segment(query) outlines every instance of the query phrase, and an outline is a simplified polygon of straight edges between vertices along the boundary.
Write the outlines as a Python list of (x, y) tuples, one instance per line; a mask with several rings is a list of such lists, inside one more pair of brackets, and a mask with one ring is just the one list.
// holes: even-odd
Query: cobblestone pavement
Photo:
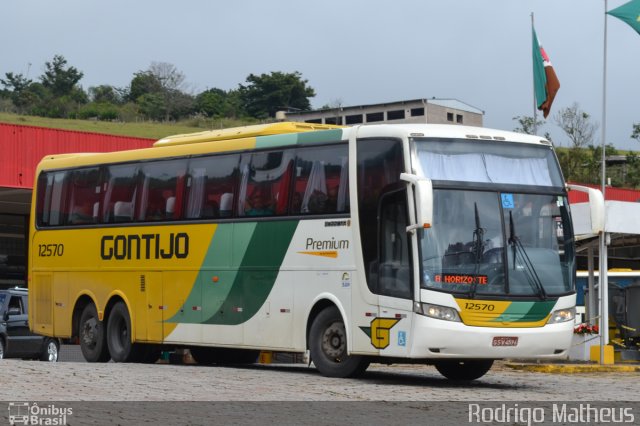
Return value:
[(445, 379), (431, 366), (404, 365), (394, 366), (372, 365), (361, 379), (338, 379), (323, 377), (312, 367), (300, 364), (279, 364), (232, 367), (185, 365), (159, 365), (71, 362), (52, 363), (6, 359), (1, 361), (0, 401), (277, 401), (620, 401), (640, 401), (640, 373), (618, 372), (601, 373), (551, 374), (513, 370), (500, 361), (485, 377), (468, 384), (453, 383)]

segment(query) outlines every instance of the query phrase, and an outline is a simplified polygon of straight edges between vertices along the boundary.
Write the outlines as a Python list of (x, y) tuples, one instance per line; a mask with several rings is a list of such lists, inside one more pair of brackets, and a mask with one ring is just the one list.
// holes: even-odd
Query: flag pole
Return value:
[[(536, 98), (535, 79), (535, 75), (533, 79), (532, 78), (533, 84), (533, 134), (537, 136), (537, 111)], [(532, 31), (531, 30), (532, 37), (532, 44), (536, 41), (534, 40), (533, 40), (535, 28), (534, 25), (534, 14), (535, 13), (531, 12), (531, 23)], [(536, 66), (535, 65), (534, 63), (532, 69)], [(533, 58), (532, 56), (532, 60), (533, 62)]]
[[(599, 278), (600, 283), (599, 287), (600, 307), (600, 364), (604, 364), (604, 348), (608, 341), (609, 334), (608, 325), (608, 279), (607, 275), (608, 265), (608, 255), (606, 225), (606, 206), (604, 213), (605, 217), (605, 228), (600, 235), (599, 259), (600, 263), (599, 268)], [(604, 10), (603, 65), (602, 104), (602, 117), (601, 140), (602, 159), (601, 172), (601, 190), (606, 203), (606, 198), (605, 194), (606, 188), (606, 90), (607, 64), (607, 18), (608, 0), (604, 0)]]

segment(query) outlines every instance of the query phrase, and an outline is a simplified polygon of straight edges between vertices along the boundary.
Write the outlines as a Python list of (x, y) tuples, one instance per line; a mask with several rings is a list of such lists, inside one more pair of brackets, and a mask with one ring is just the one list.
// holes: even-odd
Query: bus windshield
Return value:
[(471, 295), (507, 295), (530, 296), (543, 299), (549, 296), (565, 294), (573, 290), (573, 239), (570, 233), (569, 215), (566, 198), (560, 195), (549, 195), (444, 189), (435, 189), (434, 194), (434, 214), (432, 227), (423, 231), (421, 243), (422, 263), (422, 287)]
[(416, 144), (419, 165), (424, 175), (434, 181), (433, 205), (434, 211), (432, 226), (421, 233), (422, 287), (463, 294), (470, 297), (478, 295), (535, 297), (541, 299), (567, 293), (573, 290), (573, 241), (567, 199), (562, 193), (563, 180), (553, 151), (548, 146), (490, 141), (467, 140), (417, 139)]

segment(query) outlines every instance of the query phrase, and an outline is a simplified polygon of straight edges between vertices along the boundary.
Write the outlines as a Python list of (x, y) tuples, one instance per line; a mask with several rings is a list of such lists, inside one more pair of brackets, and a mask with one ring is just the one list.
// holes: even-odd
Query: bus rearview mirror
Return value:
[(590, 229), (591, 233), (595, 235), (605, 231), (604, 214), (605, 216), (605, 204), (603, 195), (600, 190), (583, 186), (571, 184), (567, 184), (568, 189), (587, 193), (589, 201), (588, 202), (589, 207)]
[(433, 191), (432, 182), (430, 179), (412, 174), (402, 173), (400, 177), (403, 180), (411, 184), (414, 192), (416, 207), (416, 223), (407, 227), (407, 231), (422, 228), (427, 228), (431, 227), (433, 216)]

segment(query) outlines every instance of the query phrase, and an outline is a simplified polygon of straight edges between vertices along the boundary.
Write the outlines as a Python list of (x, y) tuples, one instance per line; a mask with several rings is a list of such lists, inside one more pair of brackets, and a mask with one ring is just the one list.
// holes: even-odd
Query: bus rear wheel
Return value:
[(325, 309), (318, 314), (314, 320), (311, 327), (309, 337), (309, 347), (312, 361), (320, 373), (326, 376), (343, 378), (348, 377), (356, 377), (362, 375), (370, 363), (363, 356), (348, 355), (347, 350), (347, 342), (345, 325), (340, 313), (336, 307), (331, 307)]
[(86, 361), (91, 362), (107, 362), (110, 358), (107, 347), (105, 330), (103, 321), (99, 320), (96, 308), (93, 303), (88, 303), (84, 308), (80, 317), (79, 330), (79, 339), (82, 354)]
[(443, 360), (435, 363), (435, 367), (442, 375), (451, 380), (462, 381), (470, 381), (480, 378), (488, 372), (492, 366), (494, 360)]
[(107, 343), (111, 357), (114, 362), (137, 362), (142, 361), (146, 352), (147, 348), (140, 345), (133, 344), (131, 337), (131, 322), (129, 313), (126, 305), (122, 302), (117, 302), (114, 306), (109, 315), (107, 326)]

